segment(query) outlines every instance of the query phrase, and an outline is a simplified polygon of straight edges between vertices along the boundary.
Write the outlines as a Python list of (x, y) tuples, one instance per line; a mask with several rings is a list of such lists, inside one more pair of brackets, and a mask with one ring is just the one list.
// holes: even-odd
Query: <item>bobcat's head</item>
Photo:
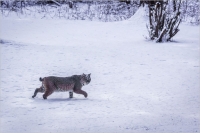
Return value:
[(84, 74), (84, 72), (81, 76), (81, 81), (82, 85), (86, 85), (90, 83), (91, 79), (90, 75), (92, 74)]

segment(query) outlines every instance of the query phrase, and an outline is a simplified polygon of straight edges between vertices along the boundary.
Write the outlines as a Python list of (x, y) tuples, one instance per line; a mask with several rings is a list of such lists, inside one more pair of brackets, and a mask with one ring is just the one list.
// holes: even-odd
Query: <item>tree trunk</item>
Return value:
[(156, 3), (153, 6), (151, 1), (148, 3), (149, 13), (149, 25), (147, 25), (147, 28), (149, 32), (149, 36), (151, 40), (156, 40), (156, 42), (170, 41), (178, 32), (179, 30), (178, 28), (181, 21), (180, 14), (180, 8), (181, 0), (176, 0), (172, 1), (173, 9), (174, 12), (170, 14), (167, 14), (166, 11), (168, 4), (168, 0), (164, 2), (163, 0), (159, 0), (155, 1), (152, 1)]

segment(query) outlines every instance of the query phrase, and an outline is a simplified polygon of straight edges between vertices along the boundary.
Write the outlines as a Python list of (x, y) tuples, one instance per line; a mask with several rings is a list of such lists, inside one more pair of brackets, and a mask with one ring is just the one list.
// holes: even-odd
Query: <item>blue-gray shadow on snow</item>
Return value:
[(41, 98), (43, 97), (37, 97), (37, 96), (34, 98), (29, 98), (36, 102), (40, 102), (44, 103), (45, 102), (69, 102), (84, 101), (100, 101), (98, 99), (84, 98), (85, 97), (81, 98), (75, 98), (77, 97), (71, 98), (50, 98), (50, 97), (46, 99)]
[(74, 101), (85, 101), (90, 99), (87, 98), (48, 98), (50, 99), (45, 99), (49, 102), (64, 102), (67, 101), (65, 102)]

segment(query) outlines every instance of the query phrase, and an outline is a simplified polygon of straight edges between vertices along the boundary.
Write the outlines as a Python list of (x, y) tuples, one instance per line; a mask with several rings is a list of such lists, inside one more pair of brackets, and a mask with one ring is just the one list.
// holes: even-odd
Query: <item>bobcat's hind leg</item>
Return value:
[(48, 96), (52, 94), (57, 87), (55, 86), (56, 85), (51, 82), (47, 82), (44, 86), (45, 86), (45, 90), (46, 88), (44, 95), (43, 93), (43, 98), (46, 99), (47, 99)]
[(46, 99), (48, 99), (46, 98), (54, 92), (52, 91), (46, 91), (44, 95), (43, 93), (43, 98)]
[(34, 98), (37, 94), (39, 92), (43, 93), (45, 91), (43, 86), (39, 87), (41, 88), (36, 88), (33, 96), (31, 97)]

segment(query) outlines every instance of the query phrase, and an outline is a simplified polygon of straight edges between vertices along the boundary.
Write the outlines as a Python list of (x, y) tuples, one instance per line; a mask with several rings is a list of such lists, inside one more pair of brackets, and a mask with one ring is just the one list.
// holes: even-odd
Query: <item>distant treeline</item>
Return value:
[[(155, 5), (156, 1), (164, 1), (162, 2), (168, 1), (169, 5), (168, 7), (173, 7), (173, 2), (178, 0), (0, 0), (0, 8), (2, 16), (9, 16), (10, 13), (15, 12), (19, 16), (26, 15), (32, 15), (36, 16), (36, 13), (40, 13), (43, 19), (45, 17), (51, 16), (51, 18), (59, 17), (60, 18), (84, 20), (87, 19), (91, 20), (110, 21), (118, 21), (127, 19), (134, 15), (137, 10), (139, 6), (147, 4), (148, 5)], [(200, 24), (199, 0), (181, 0), (181, 7), (180, 9), (182, 21), (186, 21), (195, 24)], [(170, 9), (168, 9), (169, 13), (171, 12)], [(148, 17), (148, 12), (147, 15)]]
[(9, 16), (9, 14), (15, 12), (19, 17), (28, 16), (34, 16), (44, 18), (63, 18), (71, 20), (97, 20), (106, 22), (115, 21), (125, 20), (129, 18), (134, 15), (134, 14), (137, 10), (139, 6), (139, 0), (85, 0), (2, 0), (1, 3), (1, 13), (5, 16)]
[(126, 3), (128, 5), (130, 4), (139, 5), (139, 1), (141, 0), (0, 0), (1, 4), (0, 6), (3, 7), (7, 7), (7, 8), (12, 6), (15, 5), (13, 6), (23, 7), (29, 5), (41, 5), (41, 4), (45, 5), (49, 4), (47, 5), (52, 5), (69, 4), (71, 7), (73, 4), (80, 3), (86, 3), (90, 4), (95, 3), (109, 3), (107, 4), (115, 2), (120, 3)]

